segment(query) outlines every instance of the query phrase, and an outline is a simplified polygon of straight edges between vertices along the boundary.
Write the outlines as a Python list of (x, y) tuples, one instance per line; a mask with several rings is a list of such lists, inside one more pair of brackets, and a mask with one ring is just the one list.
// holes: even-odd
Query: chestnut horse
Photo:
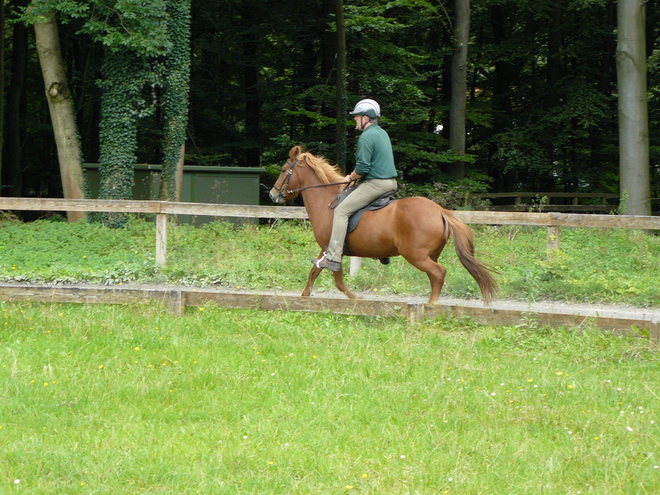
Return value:
[[(430, 303), (437, 302), (444, 283), (446, 268), (436, 263), (451, 234), (452, 235), (459, 260), (479, 285), (484, 302), (489, 305), (497, 288), (497, 284), (488, 269), (474, 257), (474, 245), (471, 229), (450, 211), (424, 197), (412, 197), (394, 201), (382, 209), (365, 212), (355, 230), (346, 236), (346, 244), (350, 255), (371, 258), (386, 258), (401, 255), (411, 264), (428, 275), (431, 285)], [(301, 193), (317, 243), (322, 248), (320, 257), (328, 246), (331, 234), (334, 211), (329, 206), (346, 185), (338, 167), (330, 165), (325, 159), (303, 151), (299, 145), (290, 150), (289, 157), (270, 193), (270, 198), (276, 203), (281, 204)], [(351, 299), (357, 298), (344, 284), (342, 270), (333, 273), (337, 288)], [(303, 295), (308, 297), (321, 270), (313, 265)]]

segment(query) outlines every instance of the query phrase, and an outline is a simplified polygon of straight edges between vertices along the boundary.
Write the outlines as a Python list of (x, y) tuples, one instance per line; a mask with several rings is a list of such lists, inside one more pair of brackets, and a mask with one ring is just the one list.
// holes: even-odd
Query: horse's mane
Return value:
[(299, 155), (299, 165), (306, 164), (315, 171), (316, 174), (322, 182), (327, 184), (332, 183), (341, 182), (344, 178), (338, 166), (332, 165), (323, 157), (314, 155), (308, 152), (304, 152)]

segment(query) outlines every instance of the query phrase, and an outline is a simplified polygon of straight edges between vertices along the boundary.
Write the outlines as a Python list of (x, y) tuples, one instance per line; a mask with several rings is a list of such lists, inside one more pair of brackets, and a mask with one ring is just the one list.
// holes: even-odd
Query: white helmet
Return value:
[(355, 106), (352, 112), (349, 113), (352, 115), (365, 115), (373, 119), (377, 118), (380, 114), (380, 106), (375, 100), (371, 99), (363, 99), (358, 102)]

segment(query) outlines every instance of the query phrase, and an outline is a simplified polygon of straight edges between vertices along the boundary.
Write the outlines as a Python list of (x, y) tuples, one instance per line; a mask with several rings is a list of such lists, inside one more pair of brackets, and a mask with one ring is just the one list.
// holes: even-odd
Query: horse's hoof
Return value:
[(379, 258), (380, 263), (384, 265), (386, 265), (390, 264), (391, 260), (392, 259), (388, 257), (386, 258)]

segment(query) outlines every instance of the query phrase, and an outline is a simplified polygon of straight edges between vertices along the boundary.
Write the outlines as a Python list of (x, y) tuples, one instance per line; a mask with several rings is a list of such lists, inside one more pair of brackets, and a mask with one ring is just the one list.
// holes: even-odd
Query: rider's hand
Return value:
[(352, 180), (351, 178), (351, 174), (349, 174), (344, 178), (344, 182), (350, 183), (348, 182), (354, 182), (353, 178)]

